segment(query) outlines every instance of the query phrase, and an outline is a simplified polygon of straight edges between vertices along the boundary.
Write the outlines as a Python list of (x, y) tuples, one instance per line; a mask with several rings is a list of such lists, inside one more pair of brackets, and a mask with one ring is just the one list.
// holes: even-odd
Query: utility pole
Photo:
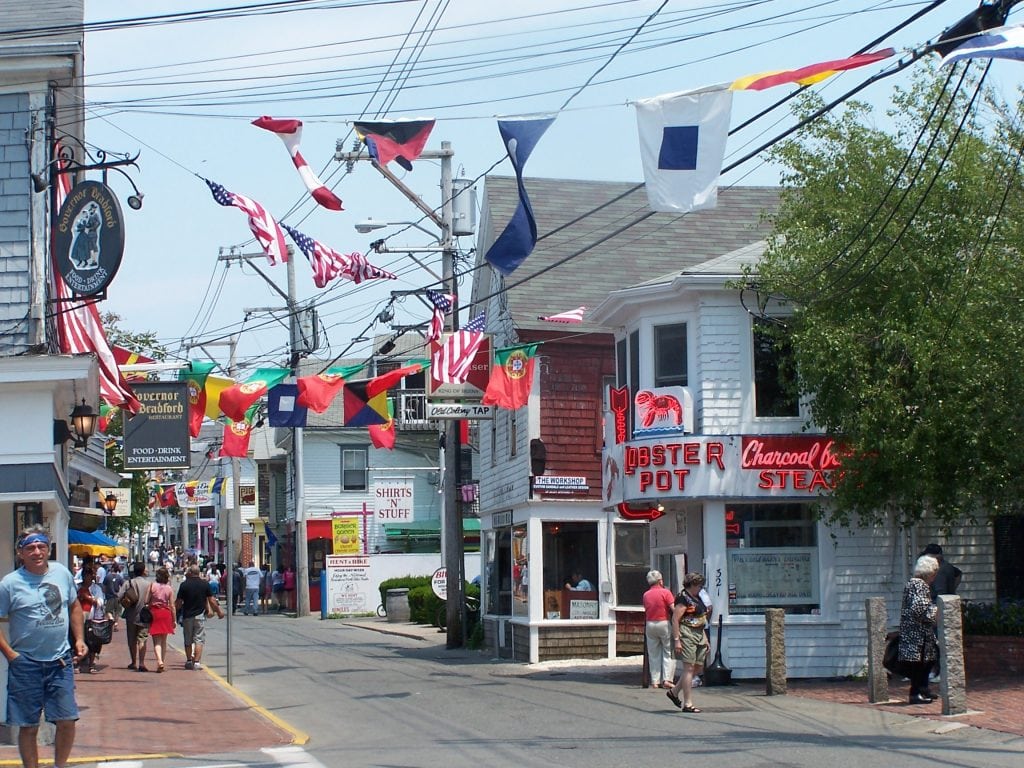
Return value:
[[(296, 426), (292, 431), (293, 441), (291, 458), (293, 465), (292, 483), (295, 519), (296, 613), (299, 618), (310, 615), (308, 549), (306, 530), (306, 516), (304, 495), (303, 441), (304, 429)], [(217, 258), (223, 260), (246, 259), (253, 270), (264, 279), (267, 284), (284, 299), (289, 320), (289, 355), (288, 364), (293, 377), (298, 376), (298, 362), (301, 356), (299, 341), (301, 337), (299, 317), (294, 259), (295, 253), (293, 247), (288, 247), (289, 258), (286, 263), (287, 291), (283, 291), (252, 261), (266, 258), (264, 253), (243, 254), (223, 253)], [(266, 310), (272, 312), (280, 310), (271, 308)]]
[[(457, 648), (465, 645), (464, 552), (462, 517), (458, 499), (458, 482), (460, 478), (460, 446), (459, 421), (446, 419), (442, 433), (444, 449), (442, 500), (442, 550), (447, 576), (447, 648)], [(449, 142), (443, 140), (440, 151), (424, 151), (418, 157), (422, 159), (439, 159), (441, 163), (441, 182), (442, 210), (440, 216), (417, 195), (385, 167), (374, 162), (373, 167), (399, 190), (412, 204), (441, 230), (439, 241), (442, 254), (442, 279), (444, 290), (453, 296), (452, 310), (445, 327), (450, 332), (458, 332), (458, 285), (455, 273), (454, 221), (452, 159), (454, 153)], [(334, 160), (346, 162), (368, 159), (366, 154), (345, 152), (339, 142)]]

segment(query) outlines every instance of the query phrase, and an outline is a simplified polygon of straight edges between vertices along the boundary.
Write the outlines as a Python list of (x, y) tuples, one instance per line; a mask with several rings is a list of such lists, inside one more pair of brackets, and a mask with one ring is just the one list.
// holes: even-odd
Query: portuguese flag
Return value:
[(271, 388), (285, 379), (290, 373), (289, 369), (279, 368), (265, 368), (258, 370), (243, 383), (236, 384), (226, 389), (221, 393), (219, 403), (221, 412), (234, 422), (244, 421), (247, 410), (262, 396)]
[(247, 456), (253, 420), (258, 409), (258, 404), (254, 404), (245, 412), (244, 419), (225, 424), (220, 452), (220, 457), (232, 457), (243, 458)]
[(322, 413), (326, 411), (336, 397), (341, 392), (346, 379), (364, 368), (364, 365), (333, 367), (322, 373), (297, 378), (298, 395), (296, 405), (307, 408), (316, 413)]
[(387, 403), (389, 418), (385, 424), (379, 425), (370, 425), (368, 428), (368, 433), (372, 444), (379, 449), (393, 450), (395, 445), (396, 439), (394, 424), (394, 413), (393, 402), (389, 399)]
[(190, 362), (189, 368), (179, 372), (179, 379), (187, 383), (189, 407), (189, 429), (191, 437), (198, 437), (203, 419), (206, 411), (206, 380), (216, 364), (212, 362)]
[(496, 350), (494, 354), (495, 361), (491, 371), (491, 376), (481, 401), (484, 405), (495, 405), (502, 408), (515, 410), (527, 404), (532, 389), (534, 374), (534, 359), (539, 343)]

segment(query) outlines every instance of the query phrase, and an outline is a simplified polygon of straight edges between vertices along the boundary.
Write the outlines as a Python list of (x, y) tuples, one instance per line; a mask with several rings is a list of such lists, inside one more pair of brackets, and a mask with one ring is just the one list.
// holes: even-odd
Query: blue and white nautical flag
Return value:
[(1018, 60), (1024, 60), (1024, 25), (1016, 25), (994, 28), (967, 40), (942, 58), (940, 66), (945, 66), (964, 59), (977, 58), (1000, 58)]

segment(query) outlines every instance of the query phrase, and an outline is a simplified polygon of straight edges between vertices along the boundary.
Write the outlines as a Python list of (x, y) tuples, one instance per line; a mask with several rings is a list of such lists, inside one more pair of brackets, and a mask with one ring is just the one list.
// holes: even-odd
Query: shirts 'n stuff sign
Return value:
[(383, 523), (406, 522), (414, 520), (413, 511), (414, 493), (412, 480), (378, 480), (374, 485), (375, 515), (376, 519)]
[(71, 189), (58, 213), (54, 242), (56, 268), (70, 289), (79, 295), (90, 296), (103, 292), (118, 272), (124, 250), (124, 230), (122, 212), (117, 199), (107, 185), (93, 181), (83, 181)]
[(187, 382), (137, 382), (132, 385), (141, 406), (140, 411), (130, 418), (124, 428), (124, 470), (181, 469), (190, 467), (190, 448), (188, 396)]
[(341, 516), (332, 518), (333, 554), (338, 555), (350, 555), (362, 553), (361, 522), (363, 518), (352, 516)]
[(374, 588), (371, 583), (369, 558), (334, 555), (326, 556), (325, 566), (326, 582), (325, 606), (327, 614), (340, 614), (363, 613), (373, 609), (371, 602)]
[(813, 547), (803, 548), (788, 547), (782, 548), (728, 549), (728, 570), (730, 585), (730, 610), (746, 607), (818, 604), (818, 550)]

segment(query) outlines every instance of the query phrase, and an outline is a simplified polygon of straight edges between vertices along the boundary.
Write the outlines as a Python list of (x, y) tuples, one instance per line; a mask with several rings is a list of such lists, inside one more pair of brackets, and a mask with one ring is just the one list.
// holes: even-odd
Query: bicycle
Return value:
[[(467, 630), (471, 631), (473, 626), (479, 621), (480, 615), (480, 598), (466, 594), (464, 596), (467, 620)], [(435, 624), (443, 631), (447, 629), (447, 602), (443, 601), (438, 609), (435, 618)]]
[(376, 611), (376, 616), (383, 618), (387, 616), (386, 604), (382, 603), (377, 606)]

